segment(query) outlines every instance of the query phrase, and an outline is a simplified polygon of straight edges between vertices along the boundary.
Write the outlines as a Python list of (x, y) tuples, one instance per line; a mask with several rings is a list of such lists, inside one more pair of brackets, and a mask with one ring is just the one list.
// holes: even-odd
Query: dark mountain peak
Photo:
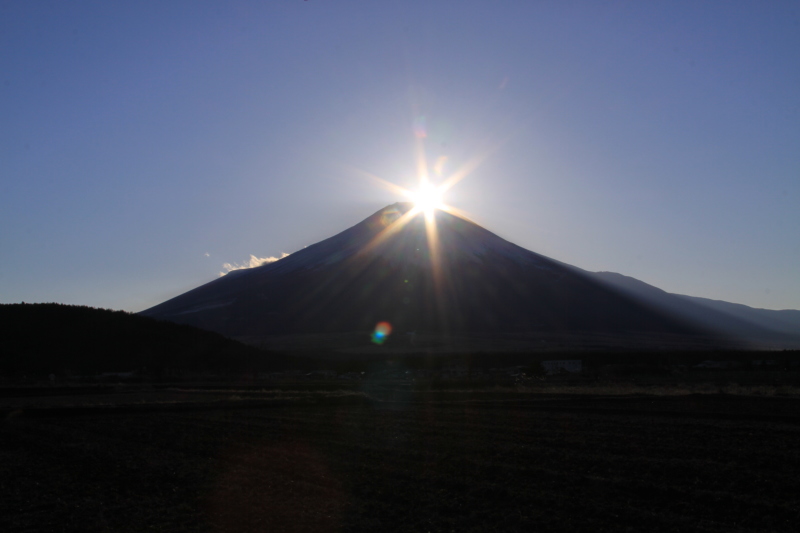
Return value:
[(378, 322), (389, 321), (397, 331), (416, 331), (450, 335), (524, 335), (530, 340), (542, 335), (598, 335), (603, 338), (654, 339), (661, 346), (663, 339), (743, 331), (741, 321), (735, 323), (713, 310), (690, 309), (677, 297), (630, 277), (605, 272), (593, 274), (517, 246), (461, 216), (437, 209), (432, 220), (408, 202), (399, 202), (380, 209), (357, 224), (329, 238), (295, 252), (279, 261), (229, 274), (143, 312), (149, 316), (194, 325), (233, 336), (252, 339), (284, 334), (369, 332)]
[(524, 249), (457, 215), (437, 209), (432, 221), (407, 202), (399, 202), (380, 209), (356, 225), (278, 261), (221, 278), (143, 312), (147, 315), (196, 325), (235, 336), (258, 336), (285, 333), (369, 331), (379, 321), (390, 321), (399, 331), (462, 332), (604, 331), (611, 330), (694, 332), (690, 327), (636, 304), (629, 298), (589, 277), (586, 272)]
[[(473, 261), (501, 257), (526, 263), (538, 263), (542, 268), (550, 260), (506, 241), (475, 223), (457, 215), (440, 210), (435, 211), (433, 225), (429, 222), (423, 212), (413, 212), (414, 206), (409, 202), (396, 202), (377, 211), (359, 223), (329, 238), (295, 252), (283, 259), (251, 270), (255, 272), (287, 273), (302, 270), (309, 270), (339, 263), (348, 259), (358, 257), (365, 260), (386, 260), (396, 266), (406, 263), (414, 263), (420, 266), (431, 265), (429, 258), (433, 254), (448, 262), (461, 261)], [(241, 276), (243, 271), (235, 271), (237, 276)]]
[(402, 213), (406, 213), (414, 208), (414, 202), (396, 202), (386, 207), (380, 211), (393, 210), (398, 210)]

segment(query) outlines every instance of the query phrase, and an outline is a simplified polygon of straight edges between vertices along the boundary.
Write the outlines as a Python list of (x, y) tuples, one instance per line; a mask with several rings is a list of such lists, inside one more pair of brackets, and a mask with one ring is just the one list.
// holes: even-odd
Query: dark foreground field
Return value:
[(606, 396), (496, 392), (468, 393), (385, 393), (378, 398), (358, 394), (284, 393), (187, 393), (131, 394), (112, 402), (83, 397), (53, 398), (23, 409), (6, 397), (0, 429), (0, 531), (503, 531), (797, 531), (800, 516), (800, 399), (763, 398), (717, 394), (672, 396)]

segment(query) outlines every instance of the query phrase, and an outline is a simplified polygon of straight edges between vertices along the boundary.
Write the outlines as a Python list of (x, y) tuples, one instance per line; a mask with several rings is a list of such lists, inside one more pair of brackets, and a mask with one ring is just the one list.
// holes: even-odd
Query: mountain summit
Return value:
[(725, 333), (721, 327), (710, 328), (672, 308), (666, 308), (608, 281), (608, 276), (594, 274), (519, 247), (464, 218), (438, 210), (433, 225), (409, 203), (398, 203), (385, 207), (349, 229), (277, 261), (254, 268), (237, 270), (141, 313), (148, 316), (197, 326), (235, 337), (252, 339), (288, 334), (370, 332), (378, 322), (389, 322), (395, 331), (452, 335), (535, 334), (607, 334), (619, 337), (648, 335), (693, 338), (704, 335)]

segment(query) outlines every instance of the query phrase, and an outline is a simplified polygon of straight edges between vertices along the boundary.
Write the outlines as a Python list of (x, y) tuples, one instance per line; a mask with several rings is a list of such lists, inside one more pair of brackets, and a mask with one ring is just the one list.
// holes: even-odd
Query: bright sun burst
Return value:
[[(446, 175), (444, 171), (448, 159), (447, 155), (441, 155), (433, 166), (428, 165), (424, 143), (427, 136), (424, 126), (424, 117), (421, 117), (419, 128), (415, 122), (417, 173), (420, 185), (415, 192), (360, 169), (349, 167), (354, 171), (376, 181), (387, 189), (412, 201), (415, 206), (398, 217), (385, 218), (381, 217), (382, 229), (376, 233), (364, 248), (364, 252), (372, 250), (400, 231), (420, 214), (424, 215), (424, 225), (426, 237), (427, 254), (433, 275), (433, 289), (437, 300), (441, 299), (447, 287), (442, 264), (442, 252), (439, 240), (436, 217), (436, 210), (463, 218), (469, 218), (464, 211), (444, 203), (443, 198), (445, 193), (479, 166), (500, 144), (470, 159), (454, 172)], [(385, 322), (379, 322), (373, 335), (373, 341), (380, 345), (391, 330), (391, 324)], [(439, 182), (436, 186), (429, 180), (431, 170)], [(397, 209), (391, 211), (396, 214)]]
[[(411, 190), (386, 180), (378, 176), (358, 168), (348, 167), (350, 169), (377, 182), (385, 188), (413, 202), (413, 207), (398, 218), (394, 218), (369, 242), (368, 249), (372, 249), (399, 231), (419, 214), (424, 215), (428, 250), (436, 284), (441, 280), (440, 255), (436, 215), (437, 211), (468, 219), (470, 218), (466, 212), (444, 202), (444, 194), (478, 167), (502, 142), (469, 159), (452, 173), (444, 172), (448, 162), (447, 155), (440, 155), (433, 166), (428, 164), (424, 143), (426, 136), (423, 116), (421, 131), (415, 129), (416, 145), (416, 163), (419, 186), (416, 190)], [(434, 184), (429, 177), (432, 171), (438, 183)]]
[(411, 193), (411, 198), (416, 209), (423, 212), (427, 215), (431, 214), (436, 209), (441, 209), (445, 206), (442, 201), (443, 193), (444, 192), (440, 187), (436, 187), (430, 183), (427, 182), (422, 184), (416, 192)]

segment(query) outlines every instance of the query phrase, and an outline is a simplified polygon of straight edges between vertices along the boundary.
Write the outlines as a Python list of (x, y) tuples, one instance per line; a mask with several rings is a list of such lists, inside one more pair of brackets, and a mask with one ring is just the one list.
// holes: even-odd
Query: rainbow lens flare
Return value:
[(381, 212), (380, 219), (380, 224), (384, 227), (388, 226), (396, 221), (402, 215), (399, 210), (393, 207), (391, 207)]
[(414, 121), (413, 127), (416, 138), (422, 139), (426, 138), (428, 134), (427, 135), (426, 116), (418, 116)]
[(371, 336), (372, 342), (379, 345), (383, 344), (388, 337), (391, 333), (392, 329), (391, 323), (383, 321), (385, 322), (379, 322), (375, 327), (375, 329)]

